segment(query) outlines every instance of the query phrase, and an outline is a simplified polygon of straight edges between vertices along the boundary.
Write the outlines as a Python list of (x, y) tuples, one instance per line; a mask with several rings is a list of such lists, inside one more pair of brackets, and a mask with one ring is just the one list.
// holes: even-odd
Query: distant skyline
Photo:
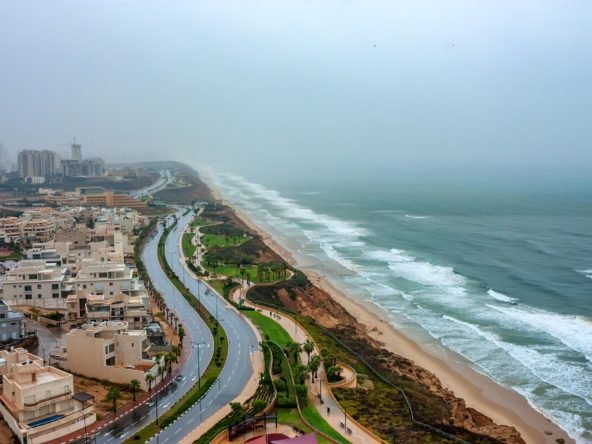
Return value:
[(574, 177), (584, 181), (592, 172), (592, 82), (592, 27), (592, 1), (436, 1), (396, 2), (362, 1), (289, 2), (165, 1), (39, 1), (3, 3), (0, 30), (0, 141), (14, 159), (19, 149), (52, 149), (65, 154), (69, 148), (55, 147), (77, 137), (85, 157), (102, 156), (108, 161), (183, 160), (257, 174), (283, 168), (285, 175), (393, 174), (418, 178), (449, 177)]

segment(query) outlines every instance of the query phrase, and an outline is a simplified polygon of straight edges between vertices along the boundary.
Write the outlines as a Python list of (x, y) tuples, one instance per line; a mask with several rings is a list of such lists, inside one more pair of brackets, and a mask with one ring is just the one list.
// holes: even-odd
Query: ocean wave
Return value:
[(592, 320), (579, 316), (563, 315), (530, 308), (528, 310), (511, 307), (488, 306), (493, 309), (548, 334), (566, 346), (575, 351), (582, 354), (589, 362), (592, 362)]
[(585, 275), (587, 278), (592, 279), (592, 269), (587, 269), (585, 270), (574, 270), (577, 272)]
[(502, 302), (511, 303), (515, 303), (519, 300), (518, 299), (510, 297), (504, 294), (497, 292), (490, 288), (487, 292), (488, 295), (497, 300)]
[(433, 216), (415, 215), (405, 214), (406, 219), (407, 218), (414, 219), (428, 219), (432, 217)]
[(409, 281), (424, 285), (449, 289), (456, 287), (458, 291), (467, 283), (466, 278), (456, 273), (452, 267), (436, 265), (426, 261), (420, 261), (402, 250), (392, 249), (390, 251), (378, 250), (368, 252), (366, 256), (372, 259), (386, 262), (391, 270), (398, 276)]

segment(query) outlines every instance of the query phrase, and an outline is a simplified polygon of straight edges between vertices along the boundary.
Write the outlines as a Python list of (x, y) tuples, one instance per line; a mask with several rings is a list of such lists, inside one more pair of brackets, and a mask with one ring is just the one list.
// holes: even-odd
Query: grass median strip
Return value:
[(158, 256), (160, 264), (167, 276), (183, 296), (198, 313), (206, 323), (214, 338), (214, 354), (200, 381), (200, 387), (196, 384), (178, 401), (165, 413), (159, 419), (159, 425), (154, 421), (124, 442), (131, 443), (145, 442), (164, 428), (171, 424), (198, 401), (216, 381), (226, 361), (228, 350), (228, 343), (225, 331), (203, 306), (183, 284), (169, 266), (164, 253), (164, 248), (167, 237), (174, 225), (166, 229), (158, 244)]

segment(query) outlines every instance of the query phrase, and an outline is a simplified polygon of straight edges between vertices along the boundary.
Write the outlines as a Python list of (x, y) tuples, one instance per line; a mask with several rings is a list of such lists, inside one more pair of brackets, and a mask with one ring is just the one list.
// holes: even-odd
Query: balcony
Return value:
[(73, 392), (71, 390), (67, 390), (69, 391), (63, 393), (48, 397), (34, 402), (30, 403), (25, 402), (24, 405), (25, 408), (35, 407), (39, 405), (40, 404), (50, 401), (54, 401), (55, 400), (66, 396), (70, 396)]

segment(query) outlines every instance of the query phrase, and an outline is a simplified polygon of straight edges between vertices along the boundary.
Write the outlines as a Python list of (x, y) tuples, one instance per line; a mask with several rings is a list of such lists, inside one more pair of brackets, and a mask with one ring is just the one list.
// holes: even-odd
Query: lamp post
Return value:
[(344, 406), (344, 429), (346, 433), (347, 431), (347, 407)]
[(198, 376), (197, 374), (198, 380), (198, 389), (202, 388), (201, 387), (201, 379), (200, 362), (200, 358), (201, 346), (206, 344), (203, 342), (197, 343), (192, 341), (191, 343), (194, 348), (197, 348), (198, 368)]

